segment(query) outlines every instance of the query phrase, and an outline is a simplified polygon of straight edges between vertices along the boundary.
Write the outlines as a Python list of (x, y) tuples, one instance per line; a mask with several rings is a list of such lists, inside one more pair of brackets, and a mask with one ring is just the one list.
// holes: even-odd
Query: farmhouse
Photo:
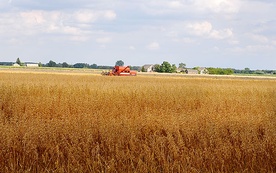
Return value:
[(154, 68), (154, 65), (150, 64), (147, 64), (141, 67), (144, 69), (144, 72), (153, 72)]
[(199, 69), (198, 67), (199, 74), (208, 74), (209, 73), (208, 69), (204, 67), (200, 67)]

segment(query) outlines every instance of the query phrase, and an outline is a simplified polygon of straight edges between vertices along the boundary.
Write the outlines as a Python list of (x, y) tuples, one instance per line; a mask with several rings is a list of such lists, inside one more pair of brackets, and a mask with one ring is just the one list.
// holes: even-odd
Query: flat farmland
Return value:
[(196, 77), (162, 76), (111, 77), (96, 74), (61, 72), (63, 73), (48, 72), (0, 70), (0, 172), (129, 172), (276, 172), (276, 80), (272, 79), (240, 78), (213, 78), (201, 76)]

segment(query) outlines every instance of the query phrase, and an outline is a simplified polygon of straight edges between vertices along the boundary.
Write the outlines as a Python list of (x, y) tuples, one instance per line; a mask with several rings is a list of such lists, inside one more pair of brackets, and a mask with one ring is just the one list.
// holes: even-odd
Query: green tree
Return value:
[(178, 68), (182, 68), (182, 69), (186, 68), (186, 64), (184, 63), (179, 63), (179, 64)]
[(97, 64), (93, 64), (89, 66), (91, 67), (89, 68), (96, 69), (98, 68)]
[(133, 70), (140, 71), (141, 70), (141, 66), (131, 66), (130, 69)]
[(228, 69), (224, 69), (226, 75), (230, 75), (234, 74), (234, 70), (230, 68), (226, 68)]
[(234, 73), (234, 70), (230, 68), (225, 69), (219, 68), (207, 68), (209, 73), (209, 74), (224, 75), (230, 75)]
[(176, 73), (177, 72), (177, 68), (175, 64), (173, 64), (172, 67), (171, 73)]
[(85, 63), (77, 63), (72, 66), (75, 68), (88, 68), (89, 66), (89, 64)]
[(64, 68), (68, 68), (69, 66), (69, 64), (65, 62), (64, 62), (60, 65)]
[(17, 58), (16, 63), (21, 66), (22, 66), (22, 63), (19, 58)]
[(141, 69), (142, 72), (146, 72), (145, 67), (143, 65)]
[(49, 63), (46, 64), (47, 67), (56, 67), (57, 63), (56, 65), (56, 62), (55, 62), (51, 60), (50, 59)]
[(40, 67), (42, 67), (43, 66), (41, 62), (39, 62), (38, 65)]
[(160, 72), (160, 64), (155, 64), (153, 68), (153, 71), (158, 72)]
[(124, 66), (124, 62), (122, 60), (118, 60), (115, 64), (115, 66)]
[(250, 74), (250, 70), (251, 71), (249, 68), (245, 68), (244, 71), (245, 74)]
[(160, 67), (160, 72), (165, 73), (172, 73), (172, 67), (170, 63), (166, 61), (163, 61), (163, 62)]

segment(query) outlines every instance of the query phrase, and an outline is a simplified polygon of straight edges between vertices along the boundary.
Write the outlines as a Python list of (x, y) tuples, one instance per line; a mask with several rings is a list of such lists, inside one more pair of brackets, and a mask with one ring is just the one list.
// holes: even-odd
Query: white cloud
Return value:
[(221, 49), (217, 46), (214, 46), (213, 49), (215, 51), (219, 51)]
[(75, 16), (76, 20), (82, 23), (86, 23), (95, 22), (98, 20), (102, 20), (103, 19), (108, 20), (112, 20), (116, 19), (117, 14), (113, 11), (108, 10), (106, 11), (96, 11), (84, 9), (75, 12), (73, 16)]
[(212, 30), (212, 24), (206, 21), (202, 22), (200, 22), (192, 23), (188, 24), (187, 27), (189, 30), (189, 32), (193, 34), (198, 36), (209, 35)]
[(117, 16), (115, 12), (113, 11), (105, 11), (104, 14), (105, 19), (112, 20), (116, 19), (116, 15)]
[(221, 39), (225, 39), (229, 38), (233, 36), (233, 34), (232, 30), (228, 28), (219, 30), (213, 29), (213, 27), (211, 23), (207, 21), (203, 21), (205, 22), (200, 22), (190, 23), (186, 25), (187, 28), (191, 34), (198, 36), (220, 40)]
[(198, 9), (202, 11), (205, 10), (209, 10), (216, 13), (237, 13), (239, 10), (241, 6), (241, 1), (239, 0), (213, 0), (209, 1), (199, 0), (195, 0), (194, 3), (194, 4), (197, 8)]
[(264, 51), (275, 50), (275, 49), (276, 48), (271, 45), (250, 45), (246, 46), (245, 50), (247, 51), (254, 52)]
[(241, 53), (267, 53), (268, 51), (272, 51), (275, 50), (275, 46), (273, 45), (263, 44), (259, 44), (253, 45), (254, 44), (245, 46), (238, 47), (235, 47), (230, 49), (231, 51)]
[(80, 10), (76, 12), (75, 12), (73, 16), (75, 16), (76, 20), (82, 23), (84, 23), (95, 22), (98, 18), (97, 13), (96, 15), (93, 11), (89, 10)]
[[(187, 11), (191, 11), (192, 8), (190, 3), (184, 2), (182, 1), (184, 0), (174, 0), (170, 1), (166, 0), (148, 0), (143, 3), (143, 5), (141, 5), (141, 9), (147, 13), (153, 15), (159, 15), (170, 14), (181, 13)], [(137, 6), (138, 8), (140, 4), (137, 4)]]
[(254, 41), (261, 43), (268, 43), (269, 41), (269, 40), (266, 36), (258, 34), (248, 34), (249, 38), (253, 40)]
[(210, 33), (210, 37), (214, 39), (219, 39), (217, 40), (221, 39), (225, 39), (229, 38), (233, 36), (233, 33), (231, 29), (227, 28), (228, 29), (218, 30), (214, 30)]
[(240, 41), (235, 38), (228, 40), (228, 43), (232, 45), (236, 45), (240, 44)]
[(187, 37), (183, 38), (176, 38), (172, 40), (176, 42), (181, 42), (187, 44), (191, 44), (196, 42), (196, 40), (191, 38), (185, 38)]
[(67, 26), (63, 26), (65, 27), (61, 27), (58, 29), (62, 29), (63, 33), (67, 34), (78, 35), (81, 33), (80, 29), (79, 29), (75, 27)]
[(102, 38), (98, 38), (97, 37), (96, 42), (103, 44), (105, 44), (110, 42), (113, 40), (109, 37), (100, 37)]
[[(48, 39), (53, 35), (53, 39), (57, 40), (57, 36), (67, 39), (75, 41), (86, 41), (92, 36), (90, 36), (92, 32), (90, 23), (94, 23), (103, 20), (114, 20), (116, 17), (116, 12), (109, 10), (100, 10), (96, 11), (86, 10), (78, 10), (71, 13), (63, 11), (56, 11), (34, 10), (28, 11), (22, 11), (8, 12), (0, 13), (0, 34), (7, 36), (7, 39), (14, 37), (23, 39), (24, 36), (28, 36), (30, 41), (30, 37), (39, 35), (42, 36), (46, 34)], [(107, 40), (102, 40), (99, 42), (107, 42)], [(14, 41), (11, 43), (15, 43)]]
[(24, 22), (28, 25), (38, 25), (42, 24), (46, 22), (45, 17), (45, 15), (46, 17), (45, 12), (41, 11), (30, 11), (28, 12), (24, 12), (20, 13), (21, 18), (22, 16), (23, 22)]
[(133, 46), (129, 46), (129, 48), (127, 49), (131, 50), (135, 50), (137, 49)]
[(174, 14), (179, 13), (187, 13), (187, 12), (194, 15), (198, 15), (198, 14), (202, 15), (202, 13), (206, 13), (207, 14), (211, 12), (212, 13), (227, 14), (227, 15), (231, 14), (235, 14), (239, 12), (244, 2), (243, 2), (239, 0), (209, 0), (211, 1), (203, 0), (174, 0), (170, 1), (166, 0), (149, 0), (145, 2), (144, 2), (142, 6), (142, 9), (148, 13), (154, 15)]
[(156, 50), (160, 49), (160, 46), (158, 42), (153, 42), (151, 43), (146, 47), (150, 50)]
[(168, 2), (168, 6), (172, 8), (182, 8), (184, 5), (179, 1), (170, 1), (172, 2)]

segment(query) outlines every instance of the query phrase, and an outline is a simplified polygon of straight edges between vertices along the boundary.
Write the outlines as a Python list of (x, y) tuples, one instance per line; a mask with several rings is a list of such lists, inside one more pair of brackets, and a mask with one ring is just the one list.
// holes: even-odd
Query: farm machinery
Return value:
[(114, 66), (112, 70), (108, 72), (104, 72), (103, 70), (102, 75), (111, 76), (136, 76), (137, 74), (137, 72), (132, 70), (130, 70), (130, 66)]

